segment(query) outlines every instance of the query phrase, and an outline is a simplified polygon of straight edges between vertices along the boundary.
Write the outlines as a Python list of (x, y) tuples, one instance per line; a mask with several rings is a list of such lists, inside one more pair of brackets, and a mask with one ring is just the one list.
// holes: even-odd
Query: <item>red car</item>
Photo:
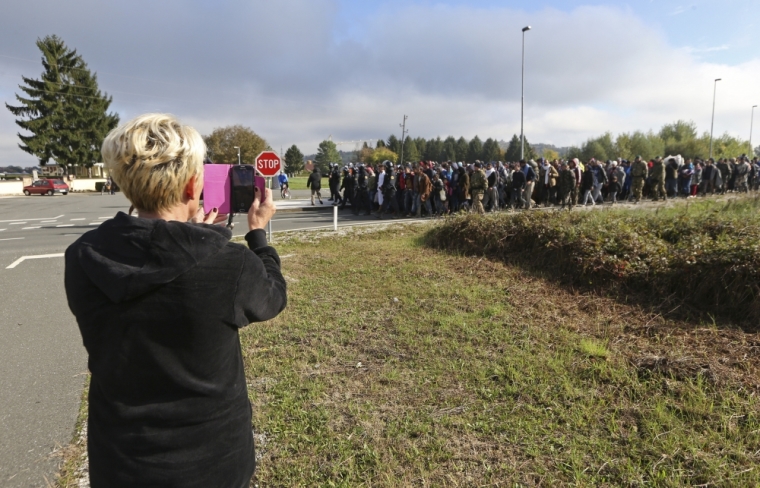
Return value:
[(67, 195), (69, 191), (69, 187), (63, 180), (57, 179), (43, 179), (34, 181), (32, 185), (24, 187), (23, 193), (28, 196), (33, 194), (48, 195), (52, 196), (57, 193), (64, 195)]

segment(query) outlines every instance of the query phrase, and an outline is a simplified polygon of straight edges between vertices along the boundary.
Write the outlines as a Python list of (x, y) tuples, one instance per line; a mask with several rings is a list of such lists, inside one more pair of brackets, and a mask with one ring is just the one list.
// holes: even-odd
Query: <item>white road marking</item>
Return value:
[(25, 221), (35, 221), (52, 220), (56, 220), (64, 216), (63, 214), (56, 217), (50, 218), (34, 218), (20, 219), (0, 220), (0, 223), (14, 222)]
[(42, 227), (40, 226), (33, 226), (29, 227), (25, 227), (21, 229), (23, 230), (26, 230), (39, 229)]
[(20, 221), (22, 222), (12, 222), (8, 225), (21, 225), (29, 223), (26, 221)]
[(65, 253), (57, 253), (55, 254), (38, 255), (28, 256), (24, 256), (20, 258), (15, 261), (10, 265), (5, 268), (7, 269), (12, 269), (14, 268), (24, 261), (30, 259), (39, 259), (48, 258), (63, 257)]
[(84, 218), (74, 218), (70, 219), (70, 221), (82, 221), (86, 219)]
[(58, 228), (63, 227), (72, 227), (76, 224), (60, 224), (55, 226)]
[(5, 229), (0, 229), (0, 232), (7, 230), (8, 229), (3, 228)]
[(39, 222), (45, 224), (50, 223), (55, 223), (58, 221), (56, 220), (47, 220)]
[(108, 219), (113, 218), (111, 216), (108, 216), (104, 217), (99, 217), (97, 218), (101, 220), (105, 219)]
[(93, 226), (93, 225), (97, 226), (101, 225), (101, 222), (91, 222), (93, 223), (89, 223), (88, 225)]
[(0, 241), (18, 240), (22, 240), (26, 238), (23, 237), (19, 237), (15, 238), (10, 238), (0, 239)]

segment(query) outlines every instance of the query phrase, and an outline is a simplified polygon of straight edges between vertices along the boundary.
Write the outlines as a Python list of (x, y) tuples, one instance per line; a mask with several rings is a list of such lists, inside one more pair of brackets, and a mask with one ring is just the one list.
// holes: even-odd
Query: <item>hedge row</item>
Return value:
[(677, 205), (656, 211), (643, 209), (566, 212), (528, 212), (482, 216), (462, 215), (450, 218), (444, 224), (429, 231), (425, 237), (426, 244), (437, 248), (470, 254), (481, 254), (519, 263), (551, 274), (566, 282), (576, 285), (599, 287), (617, 294), (633, 294), (646, 297), (651, 304), (671, 307), (676, 301), (706, 318), (723, 317), (752, 330), (758, 330), (760, 321), (760, 200), (756, 196), (721, 201), (709, 200)]

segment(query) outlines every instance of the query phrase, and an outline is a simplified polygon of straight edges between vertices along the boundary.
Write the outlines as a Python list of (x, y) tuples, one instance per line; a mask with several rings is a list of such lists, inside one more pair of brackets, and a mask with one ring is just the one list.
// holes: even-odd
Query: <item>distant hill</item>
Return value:
[[(568, 153), (571, 147), (558, 147), (551, 144), (537, 143), (530, 143), (531, 147), (535, 150), (537, 154), (542, 155), (544, 150), (548, 149), (556, 151), (560, 157), (565, 157)], [(499, 140), (498, 143), (499, 146), (502, 151), (506, 151), (509, 145), (509, 141)]]
[(559, 147), (549, 144), (537, 143), (539, 144), (531, 144), (531, 145), (538, 155), (542, 155), (544, 150), (548, 149), (556, 151), (562, 158), (566, 157), (571, 147)]

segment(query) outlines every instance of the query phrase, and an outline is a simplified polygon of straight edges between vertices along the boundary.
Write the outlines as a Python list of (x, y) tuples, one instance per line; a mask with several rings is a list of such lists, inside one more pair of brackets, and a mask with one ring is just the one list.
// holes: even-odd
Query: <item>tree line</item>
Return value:
[[(492, 138), (488, 138), (484, 141), (477, 135), (469, 140), (462, 136), (458, 138), (450, 136), (444, 139), (437, 137), (432, 139), (406, 137), (403, 144), (403, 152), (400, 139), (391, 134), (387, 139), (378, 139), (374, 148), (365, 142), (360, 150), (355, 152), (355, 161), (373, 165), (381, 163), (386, 160), (398, 164), (403, 156), (403, 162), (417, 162), (421, 160), (432, 161), (459, 161), (463, 162), (511, 160), (516, 161), (520, 159), (520, 138), (514, 134), (506, 149), (502, 149), (498, 141)], [(327, 140), (320, 143), (314, 162), (323, 172), (327, 170), (329, 163), (340, 163), (342, 159), (334, 142)], [(539, 156), (526, 139), (525, 144), (525, 158), (534, 159)]]
[[(648, 160), (660, 156), (675, 155), (679, 154), (686, 158), (708, 158), (710, 153), (710, 135), (708, 131), (699, 136), (695, 122), (681, 120), (664, 126), (657, 132), (650, 131), (646, 133), (639, 131), (618, 134), (614, 139), (610, 132), (589, 139), (579, 147), (570, 147), (567, 156), (585, 161), (590, 159), (605, 160), (619, 158), (632, 159), (639, 155)], [(726, 133), (721, 136), (713, 138), (713, 158), (736, 157), (743, 154), (751, 155), (749, 141), (736, 138)], [(760, 156), (760, 146), (753, 152)]]

